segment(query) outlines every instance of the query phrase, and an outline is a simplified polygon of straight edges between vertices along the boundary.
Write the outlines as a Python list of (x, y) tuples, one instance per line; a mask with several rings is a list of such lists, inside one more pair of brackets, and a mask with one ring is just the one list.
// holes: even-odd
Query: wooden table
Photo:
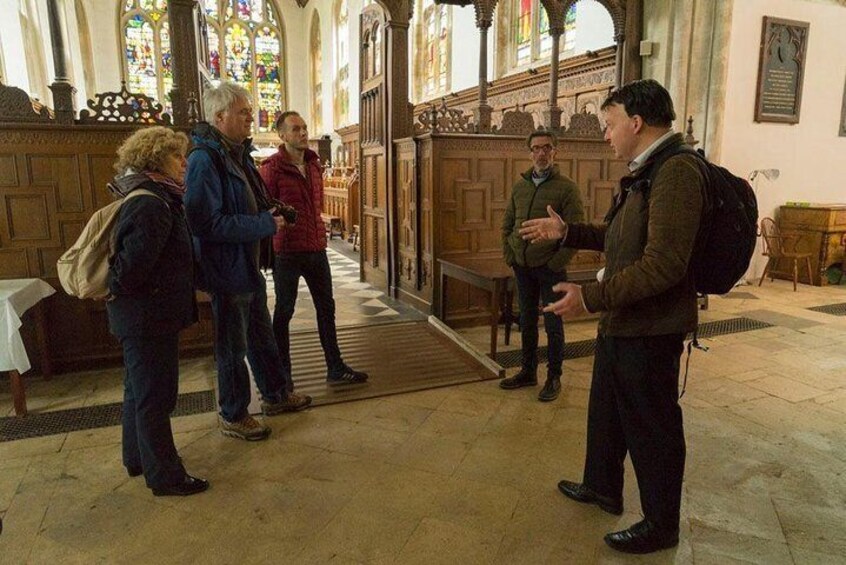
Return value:
[(447, 294), (447, 278), (453, 278), (490, 292), (491, 297), (489, 307), (491, 331), (490, 344), (490, 358), (496, 358), (498, 328), (500, 317), (504, 317), (506, 326), (505, 341), (506, 345), (510, 343), (510, 332), (513, 319), (512, 308), (514, 283), (512, 269), (505, 264), (501, 258), (497, 257), (479, 258), (464, 258), (438, 259), (440, 266), (440, 286), (438, 318), (445, 322), (447, 309), (446, 300)]
[[(490, 339), (490, 356), (495, 359), (497, 349), (499, 320), (505, 320), (505, 345), (510, 344), (511, 323), (516, 321), (514, 316), (512, 307), (515, 284), (513, 270), (498, 257), (464, 257), (462, 258), (438, 259), (440, 266), (440, 289), (438, 305), (438, 318), (446, 322), (447, 279), (453, 278), (490, 292), (491, 297), (489, 307), (491, 332)], [(596, 268), (568, 270), (568, 280), (577, 283), (595, 280)]]
[(0, 353), (0, 370), (9, 372), (11, 389), (16, 415), (24, 417), (27, 413), (24, 382), (21, 375), (30, 369), (30, 363), (21, 338), (19, 330), (23, 323), (21, 318), (25, 312), (34, 306), (35, 326), (40, 356), (40, 368), (45, 378), (49, 378), (52, 372), (49, 356), (48, 333), (46, 329), (44, 304), (43, 299), (56, 292), (52, 287), (40, 279), (0, 280), (0, 345), (4, 350)]

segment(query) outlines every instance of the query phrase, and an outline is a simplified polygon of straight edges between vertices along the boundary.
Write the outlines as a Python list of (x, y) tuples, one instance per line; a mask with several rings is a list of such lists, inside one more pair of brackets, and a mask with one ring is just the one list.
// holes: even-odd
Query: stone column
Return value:
[(55, 76), (53, 84), (49, 87), (53, 94), (53, 104), (57, 123), (61, 125), (73, 125), (75, 117), (74, 97), (75, 89), (71, 84), (67, 72), (67, 65), (64, 41), (64, 28), (59, 7), (58, 0), (47, 0), (48, 16), (52, 47)]
[(625, 36), (623, 42), (623, 55), (624, 59), (623, 68), (622, 83), (625, 84), (634, 80), (638, 80), (642, 78), (642, 60), (640, 54), (640, 43), (643, 37), (643, 0), (627, 0), (626, 7)]
[[(192, 103), (192, 99), (199, 101), (201, 97), (201, 85), (200, 81), (197, 33), (197, 28), (194, 16), (197, 6), (197, 0), (169, 0), (168, 15), (171, 34), (171, 47), (173, 66), (173, 87), (170, 94), (173, 110), (173, 124), (179, 126), (190, 126), (193, 118), (203, 119), (203, 109), (201, 104)], [(192, 112), (190, 106), (197, 105), (197, 116), (191, 116)]]
[(550, 34), (553, 40), (550, 58), (550, 86), (549, 113), (547, 129), (553, 131), (560, 130), (562, 110), (557, 106), (558, 92), (558, 82), (559, 56), (560, 40), (561, 34), (559, 30), (553, 30), (551, 27)]

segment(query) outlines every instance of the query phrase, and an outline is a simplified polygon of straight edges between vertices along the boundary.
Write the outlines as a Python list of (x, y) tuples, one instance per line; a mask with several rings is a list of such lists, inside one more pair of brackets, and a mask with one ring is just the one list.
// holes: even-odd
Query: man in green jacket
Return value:
[(648, 553), (678, 545), (681, 492), (686, 452), (681, 408), (678, 402), (679, 365), (685, 336), (697, 326), (696, 296), (692, 272), (687, 268), (699, 227), (706, 179), (695, 155), (683, 154), (671, 156), (654, 172), (652, 165), (684, 142), (671, 128), (675, 115), (669, 93), (653, 79), (633, 82), (612, 93), (601, 107), (607, 124), (605, 137), (619, 157), (629, 161), (630, 174), (621, 179), (621, 191), (603, 225), (568, 223), (550, 209), (547, 218), (525, 222), (520, 232), (525, 239), (545, 245), (556, 238), (569, 247), (600, 250), (606, 253), (606, 267), (602, 281), (581, 286), (562, 282), (554, 288), (565, 296), (543, 310), (566, 317), (588, 312), (601, 312), (588, 411), (587, 451), (582, 484), (564, 480), (557, 485), (564, 495), (579, 502), (595, 504), (608, 513), (622, 515), (624, 460), (629, 453), (637, 477), (644, 519), (626, 530), (605, 535), (605, 542), (615, 550), (631, 553)]
[[(519, 299), (522, 352), (521, 370), (515, 376), (501, 380), (500, 387), (508, 390), (537, 384), (539, 299), (548, 304), (559, 298), (553, 291), (553, 285), (566, 280), (566, 267), (576, 250), (561, 247), (554, 241), (531, 245), (520, 237), (519, 228), (525, 220), (545, 217), (549, 206), (569, 222), (580, 222), (584, 220), (583, 209), (578, 187), (572, 180), (561, 174), (554, 162), (557, 142), (556, 138), (551, 132), (537, 131), (530, 134), (527, 141), (534, 167), (523, 173), (512, 189), (511, 197), (502, 222), (502, 238), (504, 261), (514, 269)], [(548, 369), (546, 382), (538, 397), (542, 401), (552, 401), (559, 395), (563, 361), (564, 333), (562, 319), (551, 312), (543, 315), (548, 344)]]

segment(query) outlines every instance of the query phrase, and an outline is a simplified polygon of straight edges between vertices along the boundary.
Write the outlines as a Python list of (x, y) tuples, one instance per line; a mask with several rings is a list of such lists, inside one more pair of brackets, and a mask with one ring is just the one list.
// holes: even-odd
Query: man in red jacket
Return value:
[(327, 243), (325, 230), (321, 215), (323, 196), (322, 171), (318, 155), (309, 149), (307, 125), (297, 112), (287, 110), (276, 119), (276, 130), (282, 141), (277, 152), (262, 164), (260, 172), (272, 197), (297, 209), (297, 220), (293, 225), (289, 224), (273, 236), (275, 258), (273, 275), (276, 298), (273, 327), (283, 365), (290, 375), (291, 370), (289, 325), (294, 313), (300, 277), (305, 279), (315, 305), (319, 335), (327, 366), (327, 383), (332, 384), (354, 384), (366, 382), (368, 374), (354, 370), (344, 363), (338, 346), (335, 321), (335, 309), (330, 268), (326, 252)]

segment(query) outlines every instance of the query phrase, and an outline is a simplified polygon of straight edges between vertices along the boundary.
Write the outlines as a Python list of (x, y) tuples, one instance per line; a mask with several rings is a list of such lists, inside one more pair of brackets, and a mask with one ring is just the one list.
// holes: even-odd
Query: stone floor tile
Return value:
[(360, 423), (379, 429), (408, 433), (414, 432), (429, 416), (433, 411), (433, 409), (401, 405), (384, 401), (376, 403), (372, 410), (362, 419)]
[(775, 498), (773, 500), (787, 540), (791, 547), (797, 547), (817, 552), (842, 556), (846, 555), (846, 531), (843, 526), (846, 522), (846, 508), (842, 504), (835, 507), (804, 504), (798, 501)]
[(798, 547), (791, 547), (790, 549), (795, 565), (842, 565), (844, 561), (842, 554), (830, 554), (813, 551)]
[(465, 565), (481, 564), (489, 564), (496, 553), (500, 539), (488, 531), (466, 527), (447, 521), (426, 517), (421, 521), (397, 557), (397, 562), (409, 565), (419, 564), (424, 565), (442, 564), (447, 565), (458, 563)]
[(696, 565), (705, 564), (720, 565), (730, 563), (754, 563), (762, 565), (791, 565), (793, 561), (789, 546), (785, 543), (777, 543), (771, 540), (719, 530), (694, 524), (691, 542)]
[(764, 539), (779, 543), (785, 543), (784, 535), (772, 501), (768, 495), (741, 494), (735, 491), (711, 489), (688, 489), (689, 514), (692, 527), (701, 526), (732, 533)]
[(389, 462), (398, 465), (448, 476), (452, 475), (468, 453), (470, 444), (448, 438), (424, 434), (415, 433), (401, 446), (392, 455)]
[(746, 382), (745, 384), (753, 388), (766, 392), (771, 395), (792, 402), (799, 402), (819, 396), (825, 393), (825, 391), (800, 383), (802, 382), (777, 375), (773, 375)]

